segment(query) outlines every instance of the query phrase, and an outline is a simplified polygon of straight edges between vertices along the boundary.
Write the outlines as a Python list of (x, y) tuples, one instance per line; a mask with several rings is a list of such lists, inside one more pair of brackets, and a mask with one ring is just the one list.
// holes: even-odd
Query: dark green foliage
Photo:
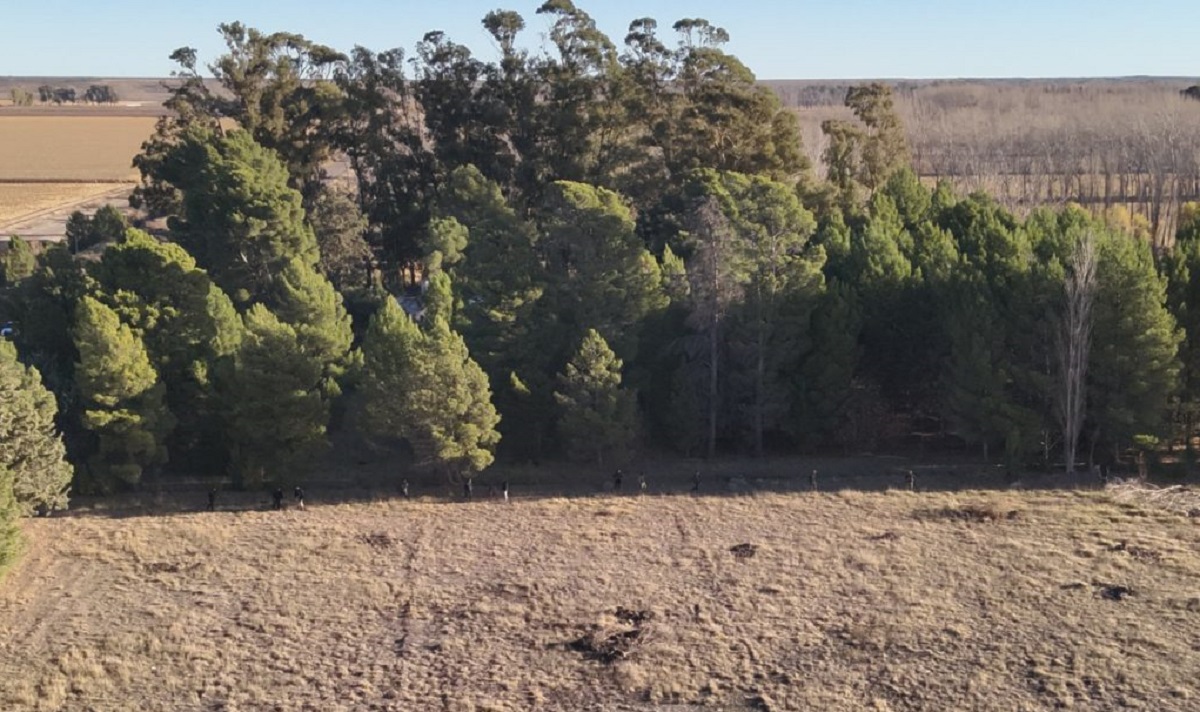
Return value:
[(435, 272), (428, 277), (428, 286), (424, 297), (425, 309), (424, 318), (431, 321), (440, 319), (448, 324), (453, 323), (456, 305), (454, 299), (451, 280), (445, 272)]
[[(91, 458), (102, 486), (162, 463), (161, 389), (180, 422), (168, 446), (176, 453), (223, 452), (242, 484), (280, 479), (322, 445), (340, 394), (363, 388), (364, 426), (377, 435), (407, 440), (423, 465), (455, 477), (490, 465), (502, 428), (506, 455), (533, 460), (556, 452), (605, 461), (629, 449), (635, 421), (658, 443), (695, 455), (805, 447), (889, 447), (936, 430), (987, 456), (1002, 449), (1011, 468), (1057, 453), (1061, 370), (1055, 354), (1073, 245), (1095, 232), (1102, 250), (1082, 449), (1106, 458), (1164, 435), (1170, 411), (1188, 443), (1200, 412), (1200, 311), (1195, 308), (1197, 210), (1182, 210), (1178, 248), (1155, 265), (1149, 248), (1102, 226), (1080, 209), (1038, 210), (1020, 219), (983, 193), (960, 200), (945, 183), (930, 191), (912, 168), (890, 89), (880, 83), (854, 87), (844, 100), (854, 119), (825, 123), (827, 182), (809, 177), (795, 118), (726, 47), (729, 33), (703, 19), (680, 19), (665, 38), (652, 18), (634, 20), (620, 47), (572, 0), (548, 0), (536, 9), (547, 29), (543, 51), (523, 50), (524, 17), (497, 9), (481, 23), (499, 48), (496, 60), (481, 59), (440, 31), (425, 34), (410, 62), (400, 50), (337, 52), (290, 33), (265, 33), (234, 23), (219, 28), (228, 50), (211, 68), (223, 91), (205, 86), (194, 49), (173, 54), (182, 69), (163, 118), (136, 162), (144, 177), (134, 202), (170, 219), (172, 246), (129, 232), (114, 209), (68, 222), (71, 253), (105, 241), (109, 251), (84, 270), (61, 248), (32, 260), (18, 244), (4, 262), (4, 317), (17, 321), (16, 343), (58, 398), (60, 426), (77, 463)], [(358, 190), (341, 192), (321, 180), (321, 167), (336, 151), (348, 160)], [(422, 322), (411, 323), (385, 289), (424, 309)], [(358, 354), (343, 295), (354, 307), (366, 354)]]
[(65, 230), (65, 241), (71, 253), (75, 254), (100, 244), (117, 242), (123, 237), (128, 227), (128, 223), (123, 214), (112, 205), (104, 205), (90, 217), (79, 211), (75, 211), (69, 216)]
[(990, 301), (987, 293), (976, 285), (965, 285), (958, 291), (953, 293), (956, 307), (949, 312), (946, 328), (950, 349), (947, 368), (944, 373), (945, 411), (952, 432), (968, 444), (979, 446), (986, 457), (990, 447), (1002, 443), (1022, 431), (1022, 425), (1033, 416), (1020, 408), (1017, 396), (1017, 371), (1027, 365), (1014, 361), (1006, 345), (1011, 336), (1012, 321), (1004, 318)]
[[(1167, 280), (1168, 306), (1185, 337), (1182, 341), (1179, 352), (1180, 368), (1177, 414), (1184, 433), (1191, 433), (1200, 419), (1200, 240), (1178, 241), (1173, 249), (1163, 260), (1162, 270)], [(1189, 468), (1194, 462), (1195, 457), (1191, 438), (1185, 436), (1185, 444), (1189, 457)]]
[(853, 381), (860, 359), (859, 337), (861, 326), (861, 315), (857, 297), (847, 285), (832, 279), (812, 312), (808, 349), (802, 351), (796, 367), (791, 372), (793, 398), (789, 415), (790, 431), (800, 442), (811, 446), (827, 443), (835, 433), (849, 406)]
[(159, 467), (167, 462), (166, 437), (174, 426), (174, 420), (165, 404), (165, 388), (152, 364), (143, 342), (129, 326), (121, 322), (116, 312), (91, 297), (84, 297), (77, 310), (74, 337), (79, 356), (76, 374), (82, 409), (83, 426), (95, 434), (97, 441), (95, 451), (87, 463), (91, 484), (101, 490), (138, 485), (145, 470)]
[(548, 299), (560, 322), (559, 349), (566, 354), (589, 328), (608, 335), (618, 353), (630, 357), (636, 354), (636, 327), (646, 315), (666, 305), (658, 263), (645, 249), (635, 233), (632, 214), (619, 195), (605, 189), (577, 183), (557, 182), (549, 188), (543, 211), (543, 234), (538, 243), (547, 265), (549, 288)]
[(72, 332), (75, 320), (75, 308), (80, 299), (94, 288), (94, 281), (72, 257), (65, 247), (60, 245), (48, 249), (39, 255), (35, 273), (19, 285), (10, 296), (11, 308), (17, 324), (15, 341), (23, 360), (37, 367), (47, 387), (54, 393), (59, 405), (60, 420), (74, 459), (78, 443), (78, 393), (74, 380), (75, 365), (79, 358)]
[(565, 442), (567, 452), (575, 459), (603, 464), (607, 461), (622, 461), (628, 457), (636, 434), (636, 394), (622, 387), (622, 364), (598, 332), (593, 329), (586, 333), (578, 350), (559, 375), (555, 398), (562, 414), (557, 427)]
[(327, 443), (326, 431), (330, 416), (329, 403), (323, 392), (326, 376), (323, 363), (306, 352), (303, 339), (294, 328), (260, 304), (252, 307), (244, 316), (244, 336), (235, 356), (232, 372), (221, 384), (221, 392), (227, 405), (224, 438), (231, 451), (231, 472), (239, 486), (252, 487), (263, 483), (293, 480)]
[(739, 440), (760, 457), (764, 454), (766, 435), (783, 431), (794, 395), (786, 385), (796, 367), (796, 354), (810, 349), (810, 317), (825, 283), (823, 277), (824, 253), (809, 248), (809, 240), (816, 228), (814, 217), (802, 207), (794, 191), (783, 184), (760, 178), (727, 174), (722, 178), (733, 204), (732, 222), (749, 248), (751, 268), (743, 305), (733, 313), (734, 325), (730, 340), (732, 377), (731, 381), (732, 427), (739, 435)]
[(439, 252), (444, 267), (452, 277), (463, 304), (457, 323), (485, 369), (495, 377), (510, 372), (514, 364), (504, 357), (529, 346), (533, 310), (545, 291), (545, 276), (535, 250), (536, 236), (533, 228), (510, 207), (496, 184), (486, 180), (477, 169), (469, 166), (456, 170), (451, 174), (438, 203), (439, 218), (432, 223), (426, 253)]
[(868, 85), (853, 87), (847, 93), (845, 105), (852, 110), (865, 128), (861, 146), (860, 179), (868, 190), (874, 190), (882, 186), (896, 171), (909, 165), (909, 153), (904, 128), (893, 105), (891, 89), (885, 84), (873, 83)]
[(114, 104), (119, 101), (119, 97), (117, 93), (111, 85), (90, 85), (83, 95), (84, 101), (95, 103), (101, 103)]
[(665, 424), (662, 428), (674, 448), (681, 454), (690, 457), (703, 453), (708, 439), (707, 408), (708, 387), (706, 369), (694, 359), (684, 359), (670, 375), (667, 392), (668, 405)]
[(196, 130), (219, 132), (222, 119), (232, 120), (258, 143), (279, 154), (287, 168), (288, 183), (311, 199), (319, 188), (319, 171), (330, 155), (335, 136), (331, 131), (343, 109), (342, 94), (332, 77), (333, 70), (348, 60), (345, 56), (292, 32), (264, 33), (236, 22), (218, 26), (228, 51), (207, 67), (225, 91), (213, 93), (200, 75), (196, 50), (185, 46), (174, 51), (169, 57), (180, 66), (174, 74), (178, 81), (165, 105), (170, 111), (159, 120), (154, 134), (143, 146), (143, 153), (133, 161), (142, 174), (142, 184), (135, 192), (133, 205), (148, 208), (153, 215), (170, 215), (179, 211), (180, 174), (169, 167), (171, 156), (189, 132)]
[(404, 439), (410, 444), (420, 465), (454, 478), (483, 470), (493, 462), (495, 447), (501, 437), (495, 429), (500, 419), (491, 402), (491, 392), (486, 374), (471, 358), (461, 337), (452, 331), (444, 320), (436, 318), (428, 332), (423, 332), (389, 299), (374, 317), (364, 342), (364, 378), (362, 389), (365, 400), (365, 429), (378, 436)]
[[(43, 385), (38, 370), (18, 362), (15, 346), (5, 341), (0, 341), (0, 444), (0, 488), (9, 487), (8, 495), (15, 497), (15, 507), (19, 513), (27, 515), (36, 510), (49, 511), (66, 508), (68, 490), (73, 473), (66, 461), (66, 451), (55, 425), (57, 406), (54, 397)], [(0, 492), (0, 523), (3, 519), (5, 493)], [(11, 478), (6, 484), (3, 477)]]
[(8, 248), (4, 253), (0, 254), (0, 287), (13, 288), (22, 281), (32, 275), (36, 267), (36, 258), (29, 243), (14, 235), (9, 241)]
[(291, 32), (264, 33), (236, 22), (221, 24), (218, 28), (228, 50), (209, 67), (228, 94), (214, 102), (219, 115), (233, 119), (261, 145), (277, 153), (287, 167), (290, 185), (308, 197), (317, 189), (320, 169), (331, 152), (332, 136), (325, 127), (339, 117), (341, 109), (341, 93), (331, 78), (332, 69), (347, 59), (342, 54)]
[(314, 269), (319, 261), (317, 242), (305, 218), (301, 195), (288, 185), (288, 172), (275, 153), (259, 145), (246, 131), (234, 131), (224, 135), (190, 131), (166, 158), (163, 176), (182, 192), (182, 217), (171, 222), (171, 237), (184, 247), (237, 304), (266, 300), (271, 306), (273, 279), (293, 260)]
[(532, 226), (517, 215), (494, 182), (489, 181), (476, 169), (470, 166), (453, 171), (443, 189), (424, 250), (443, 254), (441, 266), (453, 280), (456, 306), (452, 321), (494, 386), (496, 406), (504, 416), (501, 422), (504, 447), (523, 458), (539, 457), (553, 414), (551, 377), (558, 364), (559, 318), (545, 300), (548, 277), (536, 251), (537, 235)]
[(13, 494), (13, 477), (0, 462), (0, 578), (14, 564), (21, 550), (22, 541), (18, 525), (19, 509)]
[(142, 231), (129, 230), (122, 242), (109, 248), (92, 271), (100, 299), (111, 305), (141, 337), (166, 389), (167, 404), (179, 422), (171, 445), (185, 451), (197, 450), (203, 442), (210, 453), (220, 449), (214, 441), (220, 410), (214, 390), (214, 374), (235, 351), (241, 337), (241, 322), (231, 302), (179, 245), (159, 242)]
[(345, 192), (329, 189), (322, 189), (318, 193), (308, 213), (308, 218), (316, 238), (320, 254), (320, 270), (342, 293), (353, 288), (371, 288), (370, 277), (373, 260), (372, 252), (364, 237), (368, 227), (367, 221), (355, 200)]
[(468, 244), (469, 230), (454, 217), (434, 218), (430, 224), (426, 238), (422, 246), (426, 268), (435, 271), (444, 267), (451, 268), (463, 259), (463, 253)]
[(1122, 235), (1107, 234), (1099, 242), (1100, 252), (1097, 277), (1099, 289), (1094, 310), (1094, 341), (1090, 368), (1089, 411), (1094, 431), (1090, 439), (1093, 445), (1133, 446), (1139, 436), (1157, 438), (1164, 434), (1163, 427), (1169, 401), (1178, 389), (1179, 365), (1177, 354), (1181, 337), (1173, 317), (1166, 307), (1166, 282), (1157, 272), (1149, 245)]
[(277, 305), (274, 311), (279, 320), (293, 329), (302, 352), (318, 366), (322, 374), (322, 391), (332, 398), (340, 393), (342, 383), (356, 363), (356, 355), (351, 352), (353, 337), (351, 319), (343, 305), (343, 299), (330, 282), (303, 261), (292, 259), (287, 262), (275, 278), (269, 302)]

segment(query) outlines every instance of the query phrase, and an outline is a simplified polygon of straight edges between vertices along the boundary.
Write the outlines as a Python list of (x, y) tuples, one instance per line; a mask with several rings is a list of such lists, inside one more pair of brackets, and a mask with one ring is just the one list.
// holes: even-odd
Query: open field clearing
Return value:
[(67, 516), (24, 523), (30, 550), (0, 588), (0, 708), (8, 710), (681, 710), (1035, 710), (1056, 708), (1190, 710), (1200, 704), (1200, 529), (1193, 518), (1083, 492), (918, 494), (845, 492), (839, 494), (557, 499), (455, 504), (394, 502), (310, 507), (307, 512), (225, 511), (152, 517)]
[[(0, 183), (0, 226), (30, 215), (62, 206), (76, 204), (122, 187), (111, 183)], [(125, 193), (131, 192), (134, 183), (123, 187)]]
[(141, 143), (152, 134), (155, 122), (154, 117), (112, 116), (0, 116), (0, 181), (128, 181), (137, 179), (137, 172), (131, 166), (132, 159), (140, 150)]

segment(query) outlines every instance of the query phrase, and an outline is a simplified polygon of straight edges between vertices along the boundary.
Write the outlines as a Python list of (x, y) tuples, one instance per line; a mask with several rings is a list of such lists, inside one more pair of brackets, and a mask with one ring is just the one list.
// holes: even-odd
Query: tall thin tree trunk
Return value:
[(1065, 307), (1056, 342), (1061, 379), (1059, 395), (1059, 415), (1063, 433), (1063, 453), (1067, 475), (1074, 475), (1080, 433), (1086, 412), (1086, 376), (1090, 350), (1092, 322), (1092, 308), (1096, 286), (1096, 256), (1093, 236), (1088, 232), (1077, 244), (1071, 258), (1064, 285)]
[(719, 391), (718, 364), (719, 345), (718, 330), (719, 320), (714, 309), (714, 313), (709, 330), (710, 352), (709, 412), (708, 425), (707, 458), (712, 459), (715, 455), (717, 432), (718, 402)]

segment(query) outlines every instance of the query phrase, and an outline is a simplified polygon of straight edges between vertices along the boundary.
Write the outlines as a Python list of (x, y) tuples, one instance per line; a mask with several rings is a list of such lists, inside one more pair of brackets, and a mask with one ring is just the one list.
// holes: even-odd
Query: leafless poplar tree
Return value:
[(1079, 438), (1086, 412), (1086, 380), (1092, 329), (1092, 310), (1097, 286), (1096, 273), (1097, 260), (1094, 236), (1089, 231), (1079, 239), (1070, 258), (1064, 282), (1064, 308), (1056, 336), (1056, 350), (1061, 379), (1058, 385), (1058, 413), (1063, 433), (1064, 456), (1068, 475), (1074, 473)]

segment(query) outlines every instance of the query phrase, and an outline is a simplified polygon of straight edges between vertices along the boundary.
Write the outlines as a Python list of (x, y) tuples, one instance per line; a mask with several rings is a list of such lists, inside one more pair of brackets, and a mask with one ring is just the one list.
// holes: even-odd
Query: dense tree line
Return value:
[[(66, 103), (75, 103), (80, 99), (89, 103), (100, 103), (113, 104), (119, 101), (119, 95), (111, 85), (100, 85), (92, 84), (81, 95), (75, 87), (59, 87), (48, 85), (42, 85), (37, 88), (39, 102), (44, 104), (49, 103), (61, 104)], [(27, 106), (32, 104), (32, 94), (23, 89), (13, 89), (13, 104)], [(20, 95), (21, 101), (17, 100)]]
[[(29, 415), (11, 416), (5, 397), (0, 425), (21, 421), (36, 457), (61, 464), (64, 438), (77, 489), (105, 492), (132, 487), (185, 461), (249, 487), (298, 476), (336, 428), (355, 429), (380, 444), (405, 444), (415, 465), (454, 479), (488, 467), (496, 457), (621, 463), (641, 447), (707, 456), (888, 446), (917, 431), (1020, 467), (1108, 460), (1193, 430), (1200, 400), (1192, 271), (1200, 267), (1200, 212), (1183, 224), (1175, 250), (1164, 252), (1076, 208), (1038, 210), (1022, 221), (984, 193), (964, 197), (917, 180), (888, 88), (878, 84), (852, 88), (844, 100), (857, 119), (826, 124), (828, 181), (812, 179), (793, 118), (723, 47), (726, 33), (702, 20), (680, 20), (672, 43), (651, 19), (634, 20), (621, 50), (570, 0), (549, 0), (538, 11), (552, 22), (547, 54), (518, 50), (519, 14), (496, 11), (482, 21), (501, 51), (497, 62), (483, 62), (439, 32), (426, 35), (410, 64), (399, 50), (340, 53), (293, 35), (222, 25), (229, 51), (210, 65), (226, 92), (207, 90), (193, 49), (176, 51), (181, 70), (165, 116), (135, 163), (144, 176), (134, 203), (169, 220), (165, 233), (152, 237), (109, 215), (74, 218), (69, 244), (35, 256), (17, 246), (4, 261), (4, 310), (17, 320), (16, 347), (0, 351)], [(21, 459), (0, 462), (0, 509), (62, 506), (66, 467), (56, 464), (35, 484)], [(323, 178), (324, 166), (335, 156), (346, 156), (356, 180), (349, 191)], [(90, 261), (73, 255), (95, 242), (104, 245)]]

